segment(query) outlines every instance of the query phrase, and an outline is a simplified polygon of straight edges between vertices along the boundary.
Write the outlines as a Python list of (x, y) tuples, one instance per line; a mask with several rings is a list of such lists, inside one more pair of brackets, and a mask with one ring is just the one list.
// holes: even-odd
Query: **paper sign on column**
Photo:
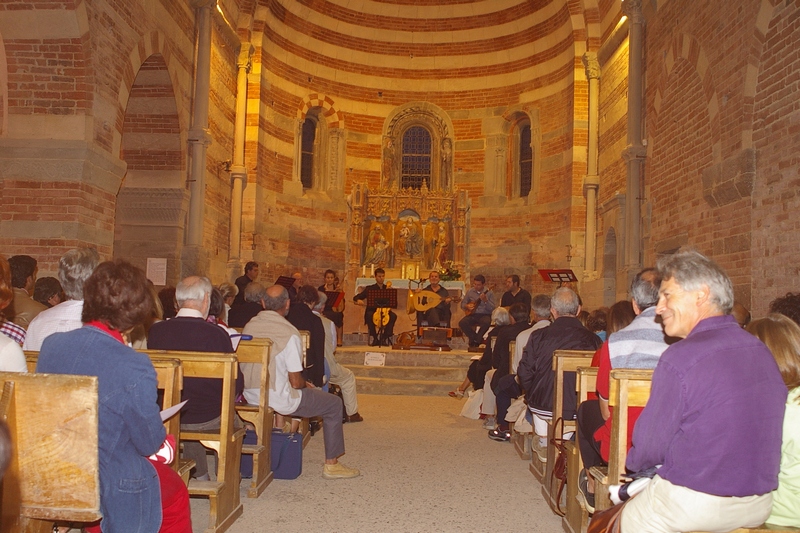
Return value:
[(162, 286), (166, 285), (167, 262), (167, 258), (147, 258), (147, 267), (146, 276), (155, 286)]

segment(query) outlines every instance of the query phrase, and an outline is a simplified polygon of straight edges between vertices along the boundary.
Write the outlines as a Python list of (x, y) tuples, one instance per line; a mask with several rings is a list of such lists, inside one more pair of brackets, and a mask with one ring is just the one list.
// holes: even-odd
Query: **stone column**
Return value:
[(583, 55), (583, 60), (589, 85), (588, 132), (587, 173), (584, 182), (584, 193), (586, 197), (585, 271), (584, 276), (596, 279), (596, 233), (597, 211), (597, 193), (599, 186), (598, 164), (599, 128), (599, 90), (600, 68), (596, 53), (588, 52)]
[(231, 199), (230, 245), (229, 256), (231, 260), (240, 260), (243, 192), (247, 182), (247, 171), (244, 164), (245, 156), (247, 97), (247, 76), (251, 67), (251, 56), (255, 48), (249, 43), (242, 43), (239, 53), (237, 65), (238, 69), (236, 103), (233, 163), (231, 167), (232, 190)]
[(646, 150), (642, 141), (643, 84), (644, 78), (642, 69), (644, 42), (644, 19), (641, 0), (625, 0), (621, 7), (629, 20), (629, 60), (628, 83), (628, 103), (627, 114), (628, 146), (622, 155), (627, 164), (625, 243), (625, 268), (629, 271), (641, 268), (641, 199), (642, 195), (640, 183)]
[(343, 190), (344, 167), (346, 142), (344, 129), (340, 128), (334, 128), (329, 130), (328, 135), (329, 152), (328, 153), (328, 169), (329, 177), (327, 186), (328, 192), (331, 197), (340, 195)]
[(195, 67), (194, 94), (194, 102), (192, 116), (192, 125), (189, 131), (189, 139), (191, 155), (190, 182), (190, 198), (187, 234), (187, 245), (198, 250), (203, 246), (205, 194), (206, 152), (212, 140), (208, 127), (211, 56), (212, 19), (211, 10), (215, 8), (216, 0), (193, 0), (192, 5), (196, 11), (198, 32), (197, 39), (197, 63)]

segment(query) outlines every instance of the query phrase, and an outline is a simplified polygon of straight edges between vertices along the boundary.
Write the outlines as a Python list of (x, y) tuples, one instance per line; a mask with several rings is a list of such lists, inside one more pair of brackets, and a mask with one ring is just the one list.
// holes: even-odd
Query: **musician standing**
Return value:
[[(442, 299), (437, 305), (425, 311), (417, 313), (417, 324), (420, 326), (426, 325), (434, 327), (450, 327), (451, 314), (450, 304), (452, 300), (447, 289), (440, 285), (440, 277), (438, 271), (432, 271), (429, 275), (429, 284), (424, 290), (436, 293)], [(417, 293), (421, 292), (423, 289), (417, 289)]]
[(520, 288), (520, 276), (513, 274), (506, 278), (505, 284), (506, 290), (501, 299), (501, 307), (504, 307), (508, 309), (515, 303), (523, 303), (530, 314), (531, 308), (531, 295), (527, 290)]
[(477, 348), (481, 343), (486, 332), (491, 324), (491, 314), (495, 307), (494, 297), (492, 292), (485, 287), (485, 277), (480, 274), (473, 277), (471, 290), (469, 289), (461, 303), (461, 307), (465, 312), (466, 316), (459, 321), (459, 327), (462, 331), (469, 339), (469, 348)]
[[(385, 344), (391, 344), (391, 338), (393, 335), (393, 328), (398, 316), (391, 309), (387, 309), (388, 317), (388, 323), (384, 326), (380, 335), (378, 333), (375, 322), (377, 308), (373, 307), (366, 307), (364, 317), (371, 339), (370, 346), (379, 346)], [(367, 299), (369, 291), (374, 290), (381, 290), (389, 288), (384, 282), (385, 272), (383, 268), (376, 268), (374, 274), (376, 283), (366, 287), (352, 298), (356, 305), (367, 306)]]

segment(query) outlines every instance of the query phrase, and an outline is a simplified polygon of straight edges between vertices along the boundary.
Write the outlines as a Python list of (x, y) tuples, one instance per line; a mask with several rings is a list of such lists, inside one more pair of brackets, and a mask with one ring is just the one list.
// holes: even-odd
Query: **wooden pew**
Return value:
[[(551, 483), (552, 472), (557, 453), (555, 448), (550, 442), (554, 437), (561, 438), (562, 434), (556, 435), (555, 422), (560, 418), (563, 411), (564, 395), (564, 383), (567, 372), (576, 373), (578, 368), (590, 366), (595, 351), (573, 350), (556, 350), (553, 355), (552, 369), (555, 373), (554, 379), (553, 402), (553, 418), (547, 422), (548, 431), (547, 460), (543, 465), (536, 453), (532, 453), (531, 468), (537, 467), (542, 474), (542, 493), (546, 501), (555, 507), (555, 499), (558, 495), (558, 483)], [(563, 420), (563, 433), (574, 431), (576, 424), (574, 420)]]
[(611, 436), (608, 467), (592, 467), (589, 472), (595, 480), (595, 509), (599, 511), (608, 508), (612, 505), (608, 495), (608, 487), (613, 484), (618, 484), (621, 477), (626, 474), (625, 463), (627, 452), (628, 418), (628, 407), (644, 407), (649, 397), (653, 370), (615, 369), (610, 372), (610, 384), (609, 405), (613, 407)]
[(98, 439), (98, 377), (49, 374), (23, 374), (1, 372), (0, 377), (2, 392), (0, 399), (0, 412), (9, 426), (14, 448), (12, 459), (2, 483), (2, 516), (0, 520), (0, 530), (4, 532), (50, 532), (54, 521), (91, 523), (101, 518), (100, 505)]
[[(183, 373), (180, 361), (167, 359), (153, 362), (157, 377), (157, 388), (164, 391), (162, 409), (166, 409), (180, 403), (183, 384)], [(194, 460), (176, 458), (171, 466), (180, 476), (188, 485), (190, 471), (195, 465)], [(167, 433), (173, 435), (176, 443), (176, 449), (180, 450), (180, 412), (164, 422)], [(29, 373), (35, 373), (39, 351), (24, 351)]]
[[(566, 533), (586, 533), (588, 524), (588, 515), (578, 499), (578, 477), (583, 464), (578, 443), (578, 430), (576, 426), (576, 438), (574, 442), (568, 442), (566, 446), (568, 453), (567, 473), (568, 477), (566, 492), (567, 490), (566, 514), (562, 520), (562, 527)], [(578, 396), (578, 406), (587, 399), (589, 393), (596, 392), (597, 367), (578, 367), (577, 372), (576, 389)]]
[(154, 361), (168, 359), (176, 359), (181, 362), (185, 378), (197, 377), (223, 379), (223, 391), (221, 411), (221, 425), (219, 431), (181, 431), (181, 439), (200, 441), (205, 445), (215, 448), (218, 453), (217, 480), (207, 481), (190, 480), (188, 487), (190, 495), (208, 497), (210, 502), (210, 512), (209, 525), (205, 533), (223, 533), (242, 513), (243, 509), (240, 499), (240, 464), (243, 440), (245, 429), (234, 429), (235, 407), (235, 385), (239, 362), (234, 354), (174, 351), (146, 350), (145, 353)]
[(256, 498), (260, 495), (273, 479), (273, 473), (271, 469), (271, 434), (275, 412), (268, 406), (269, 394), (269, 362), (272, 343), (271, 339), (254, 339), (249, 341), (241, 341), (237, 349), (237, 357), (240, 363), (250, 363), (261, 364), (259, 405), (245, 404), (236, 404), (236, 410), (240, 417), (254, 426), (258, 441), (255, 445), (243, 444), (242, 454), (249, 454), (253, 456), (253, 474), (247, 494), (249, 498)]

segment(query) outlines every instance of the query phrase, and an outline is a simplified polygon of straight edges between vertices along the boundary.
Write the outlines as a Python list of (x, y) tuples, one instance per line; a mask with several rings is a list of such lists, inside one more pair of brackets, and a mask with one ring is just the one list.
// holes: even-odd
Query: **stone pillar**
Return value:
[(229, 259), (234, 260), (240, 259), (241, 253), (241, 237), (242, 215), (243, 192), (247, 182), (247, 171), (244, 165), (245, 157), (247, 98), (247, 78), (251, 65), (251, 56), (255, 48), (249, 43), (243, 43), (240, 49), (237, 65), (238, 69), (236, 103), (233, 163), (231, 167), (232, 190), (231, 201), (230, 246)]
[(584, 181), (584, 193), (586, 197), (585, 267), (584, 274), (585, 278), (595, 279), (597, 270), (596, 261), (596, 233), (597, 211), (597, 193), (599, 186), (598, 163), (599, 147), (599, 90), (600, 68), (596, 53), (588, 52), (583, 55), (583, 60), (589, 85), (589, 100), (588, 117), (589, 121), (587, 161), (587, 174)]
[[(194, 0), (191, 5), (196, 9), (197, 23), (197, 60), (194, 84), (195, 88), (192, 118), (192, 125), (189, 131), (189, 139), (191, 155), (190, 182), (190, 200), (187, 233), (187, 246), (200, 250), (203, 244), (205, 196), (206, 152), (212, 141), (208, 126), (211, 58), (212, 17), (211, 10), (215, 8), (216, 0)], [(199, 265), (192, 265), (196, 271)]]
[(629, 56), (627, 126), (628, 134), (628, 146), (622, 155), (627, 164), (625, 255), (625, 268), (629, 271), (641, 269), (641, 201), (642, 195), (640, 183), (646, 150), (642, 141), (643, 84), (644, 80), (643, 72), (644, 26), (645, 20), (642, 10), (642, 0), (625, 0), (621, 6), (629, 21)]
[(340, 128), (334, 128), (329, 130), (328, 135), (329, 153), (328, 151), (328, 171), (329, 175), (327, 187), (329, 195), (332, 197), (341, 195), (343, 190), (346, 140), (344, 129)]

